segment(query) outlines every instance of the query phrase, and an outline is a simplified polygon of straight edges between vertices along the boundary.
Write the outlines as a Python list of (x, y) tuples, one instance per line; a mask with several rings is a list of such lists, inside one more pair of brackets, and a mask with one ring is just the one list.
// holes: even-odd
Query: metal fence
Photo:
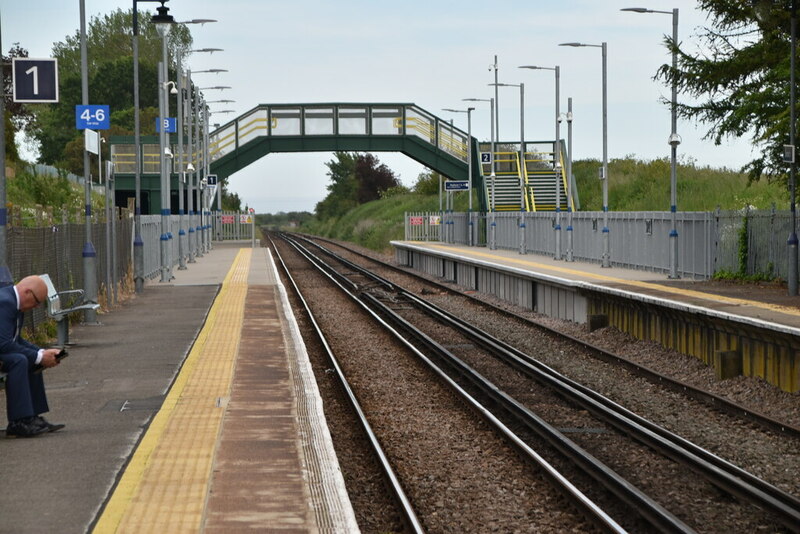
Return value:
[[(791, 224), (790, 213), (786, 211), (748, 209), (735, 211), (685, 212), (676, 214), (676, 227), (678, 234), (678, 272), (681, 277), (706, 279), (721, 271), (784, 278), (788, 277), (788, 239)], [(470, 246), (469, 229), (473, 230), (472, 244), (529, 253), (554, 256), (556, 247), (556, 217), (554, 212), (519, 212), (471, 213), (471, 220), (465, 213), (418, 212), (405, 214), (405, 240), (438, 241)], [(672, 225), (670, 212), (608, 212), (610, 263), (615, 266), (665, 273), (670, 273), (669, 236)], [(572, 226), (572, 250), (574, 260), (601, 263), (603, 250), (602, 230), (604, 223), (603, 212), (578, 212), (571, 214), (561, 213), (561, 256), (566, 256), (568, 223)], [(746, 258), (746, 263), (741, 270), (740, 258)]]
[[(7, 227), (7, 261), (13, 280), (17, 281), (31, 274), (48, 274), (59, 291), (77, 288), (84, 288), (83, 252), (86, 241), (86, 225), (76, 224), (63, 224), (35, 228), (12, 226)], [(118, 219), (116, 223), (116, 246), (110, 247), (116, 251), (116, 257), (108, 261), (106, 233), (106, 223), (92, 223), (92, 241), (97, 257), (96, 265), (99, 294), (110, 295), (107, 280), (111, 280), (110, 291), (120, 290), (129, 280), (132, 253), (131, 240), (133, 225), (133, 219)], [(46, 319), (46, 309), (35, 308), (26, 323), (34, 326)]]
[(252, 240), (255, 228), (254, 223), (255, 216), (244, 212), (226, 211), (218, 211), (213, 214), (214, 235), (216, 240)]

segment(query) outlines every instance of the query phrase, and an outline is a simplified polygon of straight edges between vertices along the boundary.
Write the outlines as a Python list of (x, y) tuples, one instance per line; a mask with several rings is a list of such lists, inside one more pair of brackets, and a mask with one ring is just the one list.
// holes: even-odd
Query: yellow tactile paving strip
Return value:
[(209, 312), (207, 320), (163, 404), (136, 450), (109, 502), (93, 531), (97, 533), (161, 533), (200, 532), (209, 482), (226, 400), (229, 396), (244, 314), (244, 306), (252, 249), (240, 249)]
[[(525, 259), (509, 258), (500, 258), (495, 255), (472, 250), (467, 254), (496, 261), (506, 261), (510, 263), (523, 265), (529, 268), (535, 268), (540, 270), (552, 271), (607, 282), (622, 284), (631, 286), (704, 299), (709, 299), (734, 305), (751, 306), (786, 313), (796, 313), (795, 309), (775, 304), (710, 294), (688, 289), (667, 286), (643, 281), (624, 279), (578, 270), (539, 263)], [(452, 249), (443, 246), (427, 244), (431, 248), (446, 251), (452, 253)]]

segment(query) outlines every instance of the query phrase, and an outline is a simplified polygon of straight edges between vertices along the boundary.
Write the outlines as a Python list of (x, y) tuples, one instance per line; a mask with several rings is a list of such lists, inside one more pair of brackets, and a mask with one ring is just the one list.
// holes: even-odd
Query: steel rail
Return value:
[(568, 378), (524, 353), (451, 314), (405, 291), (403, 296), (430, 315), (458, 330), (513, 366), (539, 382), (551, 387), (616, 428), (654, 449), (688, 466), (728, 492), (747, 500), (781, 517), (787, 526), (795, 529), (800, 523), (800, 499), (778, 488), (687, 440), (637, 415), (604, 396)]
[[(649, 368), (580, 339), (529, 319), (511, 311), (495, 306), (472, 295), (456, 291), (444, 284), (424, 277), (419, 274), (372, 257), (328, 239), (314, 236), (315, 240), (327, 242), (380, 265), (385, 268), (410, 276), (434, 286), (441, 290), (467, 298), (479, 305), (520, 321), (551, 334), (581, 345), (591, 352), (591, 355), (599, 359), (621, 365), (633, 373), (661, 386), (682, 394), (715, 409), (735, 417), (749, 421), (771, 431), (791, 437), (800, 439), (800, 428), (776, 419), (710, 392), (703, 390), (692, 385), (669, 377)], [(316, 243), (317, 247), (325, 248)]]
[[(427, 314), (457, 329), (491, 352), (538, 381), (547, 385), (588, 410), (611, 425), (648, 446), (702, 474), (710, 481), (732, 494), (749, 501), (779, 517), (786, 526), (796, 529), (800, 522), (800, 500), (793, 496), (704, 449), (633, 413), (607, 398), (565, 377), (549, 367), (448, 312), (441, 309), (392, 283), (388, 282), (396, 287), (405, 298)], [(431, 340), (425, 340), (426, 345), (438, 351), (448, 352)], [(350, 269), (368, 271), (347, 260), (342, 259)], [(320, 247), (339, 261), (340, 256)], [(410, 333), (414, 329), (409, 323), (405, 330)], [(382, 304), (373, 298), (374, 303), (385, 308)], [(396, 314), (387, 308), (387, 313)]]
[[(543, 473), (556, 484), (558, 488), (568, 496), (573, 504), (588, 518), (605, 531), (609, 532), (622, 533), (626, 531), (611, 518), (606, 512), (587, 497), (567, 479), (496, 417), (493, 413), (468, 393), (446, 373), (404, 336), (383, 319), (378, 312), (370, 308), (362, 298), (365, 294), (358, 294), (349, 290), (350, 282), (345, 275), (339, 273), (316, 255), (309, 253), (306, 258), (366, 312), (409, 349), (453, 390), (466, 404), (470, 406), (513, 445), (528, 460), (541, 468)], [(283, 234), (283, 239), (292, 244), (299, 249), (303, 246)]]
[(270, 237), (270, 241), (285, 275), (291, 284), (306, 313), (316, 335), (325, 350), (326, 354), (345, 393), (346, 398), (354, 411), (380, 465), (394, 498), (399, 505), (405, 523), (412, 532), (421, 534), (425, 532), (415, 511), (374, 432), (358, 400), (349, 384), (339, 363), (307, 302), (301, 292), (273, 241)]

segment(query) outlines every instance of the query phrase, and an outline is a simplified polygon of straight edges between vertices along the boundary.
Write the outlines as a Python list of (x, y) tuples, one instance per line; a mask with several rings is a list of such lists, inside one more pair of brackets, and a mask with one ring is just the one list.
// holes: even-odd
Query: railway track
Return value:
[[(740, 503), (754, 503), (753, 509), (746, 512), (747, 520), (743, 523), (739, 512), (735, 525), (747, 529), (780, 523), (790, 530), (800, 525), (800, 501), (701, 448), (643, 419), (585, 387), (560, 375), (522, 352), (424, 300), (323, 247), (310, 252), (310, 243), (291, 239), (293, 247), (327, 276), (374, 318), (392, 327), (394, 335), (470, 406), (492, 424), (531, 463), (550, 477), (575, 507), (602, 529), (617, 531), (632, 525), (634, 530), (644, 528), (661, 532), (730, 531), (714, 522), (713, 514), (698, 512), (695, 508), (717, 510), (726, 506), (738, 508)], [(636, 485), (642, 483), (641, 472), (636, 483), (616, 472), (635, 471), (636, 463), (645, 463), (650, 470), (663, 469), (670, 482), (668, 492), (690, 495), (695, 502), (705, 503), (692, 509), (679, 507), (674, 513), (658, 502), (667, 500), (662, 493), (657, 500)], [(689, 470), (675, 474), (675, 461)], [(700, 472), (708, 482), (698, 483), (696, 476)], [(609, 450), (613, 451), (612, 465), (608, 465)], [(538, 453), (547, 448), (549, 459)]]

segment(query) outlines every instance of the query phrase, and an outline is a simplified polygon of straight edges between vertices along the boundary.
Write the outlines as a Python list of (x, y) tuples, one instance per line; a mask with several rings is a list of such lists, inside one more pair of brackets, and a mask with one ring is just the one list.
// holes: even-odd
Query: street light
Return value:
[(471, 113), (475, 108), (473, 107), (469, 107), (465, 110), (447, 108), (443, 108), (443, 111), (454, 113), (466, 113), (468, 121), (467, 157), (468, 163), (468, 242), (469, 246), (473, 246), (473, 232), (472, 209), (472, 175), (473, 171), (472, 162), (472, 146), (471, 123)]
[(525, 188), (526, 186), (525, 179), (527, 172), (525, 161), (524, 152), (525, 143), (524, 136), (524, 84), (490, 83), (489, 86), (494, 86), (497, 91), (497, 87), (516, 87), (520, 89), (520, 144), (518, 169), (520, 177), (520, 209), (522, 212), (525, 204)]
[(608, 220), (608, 179), (607, 128), (607, 43), (603, 42), (599, 45), (581, 43), (577, 42), (571, 42), (567, 43), (562, 43), (558, 46), (585, 47), (594, 47), (601, 48), (602, 52), (602, 122), (603, 156), (602, 174), (603, 198), (603, 244), (602, 267), (611, 267), (610, 260), (610, 250)]
[(168, 163), (166, 153), (168, 146), (168, 136), (164, 122), (168, 114), (168, 72), (167, 39), (171, 27), (175, 22), (173, 17), (169, 15), (169, 9), (164, 6), (162, 1), (162, 6), (157, 8), (158, 13), (151, 18), (151, 22), (156, 25), (156, 29), (162, 40), (162, 60), (159, 70), (159, 119), (161, 123), (159, 130), (160, 155), (161, 195), (161, 278), (160, 282), (169, 282), (172, 278), (169, 254), (169, 227), (171, 211), (170, 206), (170, 180), (171, 174), (167, 167)]
[(133, 89), (134, 99), (134, 135), (135, 157), (135, 194), (134, 217), (134, 241), (133, 246), (134, 262), (134, 280), (136, 293), (142, 292), (144, 287), (144, 261), (143, 244), (141, 229), (141, 157), (139, 87), (139, 64), (138, 41), (138, 15), (137, 2), (160, 2), (160, 0), (133, 0), (132, 21), (133, 30), (132, 34), (133, 62), (133, 69), (134, 85)]
[(218, 86), (220, 85), (216, 86), (200, 88), (200, 90), (222, 90), (231, 89), (231, 86)]
[(226, 69), (220, 69), (216, 68), (214, 69), (210, 69), (197, 71), (193, 71), (194, 74), (203, 73), (215, 73), (230, 72)]
[(195, 49), (188, 51), (191, 53), (199, 52), (212, 54), (215, 52), (220, 52), (225, 50), (218, 48), (202, 48), (200, 49)]
[[(188, 236), (185, 228), (184, 197), (184, 188), (191, 191), (191, 180), (187, 181), (186, 174), (191, 172), (185, 164), (184, 153), (184, 115), (188, 118), (190, 138), (191, 144), (191, 113), (185, 110), (185, 94), (183, 64), (183, 58), (179, 50), (176, 60), (178, 85), (173, 84), (173, 88), (178, 95), (177, 99), (178, 159), (178, 211), (179, 221), (178, 244), (179, 270), (186, 270), (187, 257), (192, 255), (186, 251), (191, 249), (191, 220), (190, 223), (190, 232)], [(214, 19), (192, 19), (192, 20), (179, 22), (179, 24), (199, 24), (203, 25), (207, 23), (218, 22)], [(204, 72), (223, 72), (223, 69), (212, 69)], [(187, 73), (186, 81), (191, 85), (190, 73)], [(191, 210), (187, 215), (191, 218)], [(191, 262), (194, 257), (189, 257)]]
[(495, 229), (494, 212), (494, 202), (495, 194), (494, 189), (496, 176), (495, 171), (495, 141), (496, 137), (495, 118), (495, 102), (493, 98), (486, 99), (476, 98), (466, 98), (461, 101), (478, 102), (488, 102), (490, 106), (491, 155), (490, 169), (491, 169), (490, 179), (492, 187), (490, 199), (490, 218), (491, 216), (489, 245), (490, 249), (494, 247), (494, 233)]
[[(560, 124), (560, 66), (544, 67), (528, 65), (524, 65), (517, 68), (537, 70), (550, 70), (555, 72), (555, 124), (554, 169), (556, 176), (556, 190), (555, 223), (554, 227), (555, 235), (555, 250), (554, 259), (558, 260), (562, 259), (561, 244), (561, 168)], [(570, 193), (568, 184), (567, 207), (570, 212)]]
[[(671, 100), (671, 132), (668, 142), (671, 148), (671, 170), (670, 179), (671, 195), (670, 200), (671, 222), (671, 229), (669, 234), (670, 248), (670, 269), (669, 278), (676, 279), (680, 277), (678, 273), (678, 236), (676, 219), (677, 207), (677, 146), (681, 143), (681, 139), (677, 132), (677, 79), (673, 76)], [(678, 27), (679, 9), (675, 8), (671, 11), (663, 11), (637, 7), (633, 8), (624, 8), (620, 11), (643, 13), (672, 14), (673, 47), (678, 47)], [(674, 73), (677, 69), (677, 49), (673, 48), (672, 55), (672, 67)]]

